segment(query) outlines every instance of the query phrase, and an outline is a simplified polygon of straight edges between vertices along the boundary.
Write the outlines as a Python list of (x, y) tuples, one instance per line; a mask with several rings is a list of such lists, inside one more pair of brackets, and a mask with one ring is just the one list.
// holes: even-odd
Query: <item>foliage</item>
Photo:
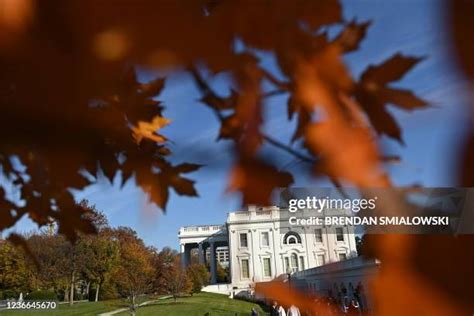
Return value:
[(194, 263), (194, 264), (189, 265), (187, 269), (187, 276), (189, 280), (190, 280), (192, 284), (192, 288), (191, 292), (194, 293), (199, 293), (203, 287), (209, 284), (210, 278), (210, 274), (207, 269), (206, 265), (202, 264), (198, 264)]
[(43, 234), (31, 235), (27, 240), (28, 246), (38, 265), (35, 275), (40, 281), (43, 287), (47, 289), (53, 288), (57, 294), (64, 293), (68, 287), (70, 274), (71, 258), (69, 254), (71, 247), (70, 243), (62, 236)]
[(230, 272), (228, 267), (224, 268), (219, 262), (216, 266), (216, 270), (217, 282), (222, 283), (224, 283), (229, 282), (230, 278)]
[[(395, 119), (387, 110), (388, 103), (406, 111), (426, 107), (426, 103), (409, 91), (388, 86), (402, 78), (420, 59), (397, 54), (377, 66), (369, 66), (359, 79), (353, 78), (343, 61), (344, 55), (357, 50), (371, 23), (350, 21), (342, 17), (342, 7), (338, 1), (279, 1), (245, 4), (240, 1), (203, 1), (170, 3), (146, 1), (138, 5), (126, 0), (119, 5), (114, 2), (81, 1), (82, 10), (76, 10), (74, 0), (57, 4), (50, 1), (41, 1), (32, 5), (28, 0), (18, 13), (19, 19), (6, 24), (0, 46), (3, 74), (0, 79), (2, 115), (0, 119), (0, 133), (11, 135), (0, 145), (0, 162), (4, 174), (21, 194), (24, 205), (6, 199), (1, 191), (2, 209), (7, 210), (0, 223), (0, 229), (10, 227), (25, 214), (41, 226), (53, 221), (59, 222), (59, 232), (74, 240), (79, 232), (93, 232), (94, 228), (81, 205), (75, 205), (70, 188), (81, 189), (91, 183), (100, 169), (109, 180), (121, 169), (123, 182), (133, 177), (152, 202), (165, 210), (171, 188), (179, 195), (197, 196), (193, 181), (184, 176), (199, 169), (200, 165), (189, 163), (175, 165), (170, 162), (169, 140), (160, 131), (171, 122), (163, 116), (164, 105), (156, 99), (166, 86), (164, 78), (156, 78), (144, 83), (138, 81), (134, 66), (146, 68), (155, 67), (178, 71), (184, 68), (191, 73), (201, 93), (201, 101), (214, 112), (220, 124), (219, 139), (231, 141), (235, 149), (235, 165), (230, 174), (229, 189), (242, 192), (244, 203), (268, 203), (273, 188), (291, 185), (295, 178), (289, 171), (280, 170), (260, 154), (264, 143), (279, 148), (310, 164), (316, 175), (326, 174), (336, 181), (342, 180), (361, 186), (388, 186), (390, 181), (381, 164), (383, 155), (374, 136), (383, 133), (402, 142), (401, 132)], [(287, 111), (290, 119), (296, 116), (298, 123), (293, 138), (299, 145), (282, 143), (265, 134), (261, 128), (265, 121), (263, 106), (275, 94), (288, 95)], [(214, 74), (226, 72), (233, 82), (230, 95), (218, 95), (202, 75), (204, 70)], [(271, 69), (259, 60), (261, 52), (274, 56), (278, 70)], [(325, 30), (333, 27), (336, 35), (331, 38)], [(94, 12), (93, 24), (84, 12)], [(60, 28), (54, 21), (63, 21)], [(84, 171), (93, 177), (83, 177)]]
[(18, 299), (18, 298), (20, 294), (19, 292), (12, 290), (1, 290), (0, 293), (0, 298), (3, 299)]
[(165, 275), (165, 283), (164, 285), (168, 293), (173, 296), (175, 302), (180, 295), (191, 293), (193, 292), (193, 284), (188, 275), (186, 270), (181, 266), (180, 256), (176, 255), (173, 261), (173, 265), (170, 268)]
[(135, 232), (128, 228), (122, 227), (111, 231), (112, 235), (117, 241), (120, 247), (120, 251), (118, 267), (115, 271), (112, 277), (116, 279), (117, 288), (119, 293), (124, 297), (128, 297), (131, 301), (132, 306), (135, 306), (137, 297), (148, 292), (152, 289), (152, 279), (154, 272), (150, 253), (142, 240), (137, 237)]
[(31, 267), (26, 260), (25, 255), (21, 250), (17, 249), (8, 242), (0, 243), (0, 292), (7, 298), (13, 296), (17, 299), (21, 291), (25, 293), (31, 289), (32, 283), (30, 279), (31, 273)]
[(177, 251), (168, 247), (164, 247), (159, 253), (154, 249), (150, 249), (152, 253), (152, 264), (154, 268), (153, 283), (153, 287), (155, 291), (159, 294), (167, 294), (168, 292), (166, 288), (167, 276), (170, 269), (172, 269), (175, 263), (175, 259), (178, 254)]
[(25, 299), (28, 300), (49, 300), (56, 301), (58, 298), (55, 292), (54, 291), (42, 290), (36, 290), (38, 291), (33, 291), (26, 296)]
[(97, 236), (86, 236), (81, 239), (77, 246), (79, 248), (79, 252), (83, 253), (83, 257), (86, 258), (82, 271), (84, 278), (89, 281), (95, 283), (95, 301), (98, 301), (100, 293), (100, 289), (103, 284), (113, 272), (117, 268), (119, 256), (119, 248), (117, 242), (111, 239), (104, 233), (100, 232)]

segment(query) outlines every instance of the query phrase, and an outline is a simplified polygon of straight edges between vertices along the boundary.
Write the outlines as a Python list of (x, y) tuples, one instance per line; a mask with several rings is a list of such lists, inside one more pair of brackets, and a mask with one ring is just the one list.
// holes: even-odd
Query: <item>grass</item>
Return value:
[[(222, 315), (228, 315), (232, 316), (239, 315), (250, 315), (251, 310), (254, 306), (261, 316), (265, 314), (259, 305), (249, 302), (229, 299), (226, 295), (207, 293), (203, 292), (192, 296), (178, 298), (176, 304), (172, 298), (161, 299), (147, 305), (142, 306), (138, 308), (137, 316), (156, 315), (178, 316), (182, 315), (191, 316), (196, 315), (203, 316), (209, 313), (209, 316)], [(7, 316), (12, 315), (16, 316), (43, 315), (82, 315), (96, 315), (126, 307), (128, 307), (128, 303), (122, 300), (112, 300), (108, 301), (75, 303), (72, 307), (67, 304), (61, 304), (54, 310), (0, 310), (0, 316)], [(124, 312), (116, 315), (124, 316), (131, 314), (128, 312)], [(147, 298), (141, 298), (138, 303), (143, 302)]]
[(128, 306), (126, 302), (122, 300), (108, 300), (110, 301), (90, 302), (80, 302), (76, 303), (72, 306), (69, 306), (69, 304), (59, 304), (57, 308), (53, 310), (0, 310), (0, 316), (6, 316), (13, 315), (11, 316), (36, 315), (78, 315), (97, 315), (101, 313), (112, 311), (121, 308)]
[[(197, 315), (202, 316), (207, 314), (208, 312), (210, 316), (221, 315), (231, 316), (238, 315), (250, 315), (252, 307), (255, 307), (261, 316), (265, 314), (259, 305), (249, 302), (229, 299), (226, 295), (207, 293), (202, 292), (193, 296), (178, 298), (176, 304), (172, 298), (160, 300), (150, 304), (142, 306), (138, 309), (137, 316), (157, 315), (158, 316), (162, 315), (173, 316), (184, 315), (188, 316)], [(123, 316), (129, 314), (124, 312), (124, 313), (117, 314)]]

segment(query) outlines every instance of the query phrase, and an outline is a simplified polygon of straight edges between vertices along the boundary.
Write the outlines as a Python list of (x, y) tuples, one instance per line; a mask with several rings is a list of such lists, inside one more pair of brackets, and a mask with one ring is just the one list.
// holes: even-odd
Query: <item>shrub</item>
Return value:
[(27, 300), (58, 300), (56, 293), (54, 291), (44, 290), (37, 290), (39, 291), (34, 291), (28, 294), (25, 298)]
[(0, 291), (0, 299), (16, 299), (18, 298), (20, 294), (18, 292), (11, 290), (3, 290), (5, 291)]

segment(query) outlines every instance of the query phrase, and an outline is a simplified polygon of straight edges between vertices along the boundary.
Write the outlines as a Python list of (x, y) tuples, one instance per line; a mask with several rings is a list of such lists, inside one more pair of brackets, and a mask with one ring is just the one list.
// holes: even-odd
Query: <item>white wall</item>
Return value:
[[(343, 226), (344, 234), (344, 241), (336, 241), (335, 227), (323, 227), (322, 242), (316, 242), (315, 229), (314, 225), (292, 230), (298, 233), (301, 238), (301, 244), (283, 244), (283, 236), (290, 230), (287, 224), (287, 219), (280, 218), (280, 213), (277, 207), (257, 208), (251, 205), (248, 211), (228, 213), (227, 228), (229, 236), (229, 242), (231, 273), (233, 287), (246, 288), (256, 282), (269, 281), (287, 272), (285, 266), (285, 256), (290, 261), (293, 254), (297, 254), (299, 270), (301, 269), (300, 258), (303, 258), (305, 269), (311, 268), (321, 265), (317, 260), (317, 254), (324, 254), (326, 263), (339, 261), (339, 253), (345, 253), (348, 259), (356, 254), (355, 238), (352, 227)], [(271, 266), (271, 277), (264, 277), (263, 258), (270, 258)], [(242, 259), (249, 259), (249, 278), (243, 278), (242, 273)], [(266, 247), (262, 245), (261, 232), (268, 232), (270, 245)], [(248, 247), (241, 247), (239, 237), (241, 233), (247, 234)]]

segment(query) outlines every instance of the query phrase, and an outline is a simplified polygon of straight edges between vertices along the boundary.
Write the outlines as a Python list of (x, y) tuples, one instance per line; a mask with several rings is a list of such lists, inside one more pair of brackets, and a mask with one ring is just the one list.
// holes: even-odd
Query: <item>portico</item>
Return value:
[[(199, 263), (204, 264), (209, 264), (211, 276), (211, 284), (215, 284), (217, 281), (217, 259), (216, 249), (224, 246), (228, 246), (228, 236), (226, 227), (222, 225), (205, 225), (201, 226), (189, 226), (180, 228), (179, 233), (180, 250), (182, 258), (182, 266), (187, 267), (191, 261), (191, 252), (193, 249), (197, 249)], [(209, 252), (209, 261), (208, 263), (206, 253)]]

